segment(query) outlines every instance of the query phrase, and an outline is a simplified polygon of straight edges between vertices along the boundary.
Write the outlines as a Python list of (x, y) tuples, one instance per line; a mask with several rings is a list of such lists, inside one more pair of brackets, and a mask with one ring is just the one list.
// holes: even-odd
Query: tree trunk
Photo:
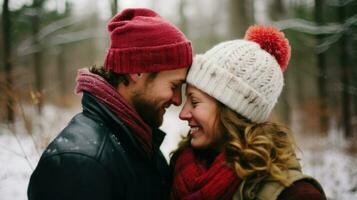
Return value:
[(186, 4), (186, 0), (180, 0), (179, 10), (180, 22), (180, 27), (181, 31), (185, 34), (187, 34), (187, 21), (184, 11)]
[(5, 85), (6, 103), (7, 101), (6, 108), (7, 115), (6, 117), (8, 122), (12, 123), (14, 120), (14, 107), (13, 90), (12, 69), (12, 64), (11, 43), (11, 36), (10, 32), (11, 28), (10, 15), (8, 7), (9, 0), (4, 0), (3, 5), (3, 14), (2, 12), (3, 25), (2, 30), (3, 28), (4, 59), (5, 81)]
[(35, 13), (32, 17), (32, 32), (34, 44), (35, 47), (36, 45), (36, 50), (33, 56), (34, 62), (35, 85), (35, 89), (33, 97), (34, 101), (37, 105), (37, 109), (39, 114), (42, 114), (43, 100), (43, 76), (42, 57), (41, 46), (39, 41), (38, 38), (38, 34), (40, 26), (40, 17), (39, 17), (41, 10), (42, 5), (42, 1), (40, 0), (34, 0), (33, 4), (32, 6), (35, 11)]
[(118, 10), (118, 0), (111, 0), (111, 6), (112, 16), (115, 16), (117, 14)]
[[(278, 108), (277, 111), (278, 111), (281, 118), (284, 123), (289, 124), (291, 123), (291, 116), (290, 118), (291, 111), (291, 107), (289, 103), (289, 99), (290, 91), (289, 89), (290, 85), (286, 78), (285, 85), (283, 90), (279, 98)], [(269, 15), (272, 20), (272, 21), (276, 21), (281, 20), (286, 12), (282, 0), (274, 0), (270, 2), (269, 9)], [(289, 76), (285, 73), (285, 77)]]
[[(340, 52), (341, 50), (340, 61), (342, 69), (341, 79), (342, 87), (342, 111), (343, 119), (344, 133), (346, 137), (350, 137), (352, 136), (351, 115), (350, 96), (349, 92), (350, 76), (351, 71), (349, 65), (348, 58), (349, 60), (347, 49), (347, 45), (348, 45), (347, 41), (346, 32), (344, 32), (341, 38), (340, 47), (341, 47)], [(339, 20), (342, 25), (344, 23), (346, 19), (345, 12), (345, 6), (340, 6), (339, 8), (338, 6)]]
[[(329, 127), (329, 118), (327, 110), (328, 110), (327, 105), (326, 79), (326, 59), (325, 52), (317, 52), (317, 65), (319, 73), (318, 79), (319, 105), (320, 128), (320, 132), (326, 135)], [(323, 24), (323, 10), (324, 0), (315, 0), (315, 19), (318, 26), (324, 25)], [(316, 36), (317, 43), (320, 44), (323, 42), (323, 35), (320, 34)]]
[[(352, 79), (352, 93), (353, 99), (350, 106), (354, 106), (354, 109), (352, 115), (352, 127), (353, 131), (352, 135), (357, 133), (357, 55), (357, 39), (354, 40), (352, 40), (350, 44), (351, 50), (349, 51), (350, 65), (349, 65), (351, 70), (352, 70), (351, 74), (352, 76), (351, 81)], [(357, 13), (357, 3), (351, 3), (348, 7), (349, 13), (353, 15)], [(355, 27), (351, 27), (351, 32), (356, 34), (357, 32), (357, 26), (353, 26)]]
[(230, 32), (231, 32), (230, 36), (235, 39), (238, 38), (242, 38), (244, 35), (249, 25), (253, 23), (252, 6), (253, 0), (230, 0)]
[(270, 5), (269, 8), (270, 6), (269, 10), (270, 10), (269, 14), (272, 20), (276, 21), (277, 20), (281, 19), (283, 15), (287, 12), (286, 11), (284, 7), (283, 2), (282, 0), (273, 0)]
[(66, 71), (65, 54), (65, 45), (61, 46), (60, 45), (57, 57), (58, 72), (58, 76), (60, 85), (59, 92), (60, 90), (61, 97), (63, 97), (66, 95), (68, 86), (67, 83), (66, 79), (66, 75), (67, 69)]

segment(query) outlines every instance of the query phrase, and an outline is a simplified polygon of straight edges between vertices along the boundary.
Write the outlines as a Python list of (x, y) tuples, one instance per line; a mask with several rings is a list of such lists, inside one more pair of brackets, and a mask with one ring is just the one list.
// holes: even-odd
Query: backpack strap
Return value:
[[(286, 187), (280, 183), (276, 181), (270, 180), (266, 180), (261, 184), (259, 189), (256, 195), (251, 199), (258, 200), (276, 200)], [(291, 185), (292, 184), (297, 181), (303, 180), (307, 180), (308, 182), (312, 184), (323, 194), (324, 194), (324, 192), (321, 186), (317, 180), (310, 176), (304, 174), (300, 171), (296, 169), (291, 169), (289, 170), (288, 171), (288, 181)], [(246, 184), (246, 180), (244, 180), (240, 185), (237, 191), (233, 197), (233, 200), (246, 200), (247, 198), (244, 199), (244, 193), (246, 188), (244, 188), (245, 184)]]
[(232, 198), (232, 200), (243, 200), (243, 195), (244, 191), (243, 190), (246, 183), (246, 179), (244, 179), (240, 184), (236, 192)]
[[(286, 187), (280, 183), (276, 181), (266, 181), (261, 187), (257, 195), (257, 199), (262, 200), (276, 200)], [(323, 194), (324, 194), (323, 190), (321, 186), (317, 180), (310, 176), (303, 174), (301, 171), (297, 170), (288, 170), (288, 181), (290, 185), (296, 182), (301, 180), (305, 180), (312, 184)]]

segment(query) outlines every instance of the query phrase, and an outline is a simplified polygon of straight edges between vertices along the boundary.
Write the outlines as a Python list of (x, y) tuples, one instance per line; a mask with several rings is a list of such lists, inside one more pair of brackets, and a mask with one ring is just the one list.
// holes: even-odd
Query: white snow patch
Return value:
[[(19, 119), (11, 130), (7, 124), (0, 124), (0, 196), (2, 200), (24, 200), (28, 198), (26, 194), (29, 179), (32, 172), (37, 163), (43, 147), (49, 142), (62, 130), (73, 116), (80, 111), (79, 108), (73, 109), (63, 109), (53, 106), (44, 106), (44, 112), (42, 117), (37, 116), (33, 110), (27, 109), (26, 111), (32, 120), (33, 126), (33, 137), (36, 142), (42, 139), (44, 144), (37, 144), (38, 151), (36, 149), (33, 140), (26, 131), (24, 123)], [(344, 147), (347, 143), (341, 136), (340, 131), (336, 129), (330, 133), (328, 137), (314, 137), (307, 135), (297, 135), (297, 141), (301, 151), (297, 153), (301, 160), (302, 165), (305, 173), (314, 176), (322, 185), (329, 199), (348, 200), (357, 199), (357, 160), (356, 156), (352, 156), (345, 153)], [(187, 134), (189, 128), (186, 122), (178, 119), (178, 115), (180, 108), (174, 107), (168, 109), (161, 129), (165, 131), (167, 135), (161, 147), (161, 149), (167, 159), (170, 152), (176, 148), (182, 134)], [(67, 138), (59, 138), (59, 140), (66, 143)], [(50, 150), (55, 152), (55, 149)]]
[(27, 188), (30, 176), (36, 166), (43, 149), (46, 145), (51, 140), (61, 131), (75, 113), (79, 112), (78, 108), (74, 109), (60, 109), (51, 105), (46, 105), (43, 109), (43, 116), (38, 116), (33, 107), (26, 107), (24, 110), (26, 116), (30, 117), (32, 121), (32, 137), (26, 130), (24, 121), (22, 119), (18, 119), (12, 126), (5, 124), (0, 124), (0, 196), (2, 200), (27, 200)]

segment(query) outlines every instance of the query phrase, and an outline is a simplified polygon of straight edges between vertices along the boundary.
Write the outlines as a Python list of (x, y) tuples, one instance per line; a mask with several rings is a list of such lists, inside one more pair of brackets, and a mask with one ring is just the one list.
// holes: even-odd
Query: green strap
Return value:
[(246, 180), (243, 180), (241, 184), (240, 182), (240, 184), (237, 191), (234, 195), (232, 199), (233, 200), (243, 200), (243, 189), (246, 182)]
[[(282, 184), (276, 181), (265, 181), (261, 186), (255, 198), (253, 199), (260, 200), (276, 200), (285, 188)], [(319, 190), (324, 194), (323, 190), (320, 184), (312, 177), (308, 176), (304, 174), (298, 170), (293, 169), (289, 169), (291, 170), (288, 170), (288, 180), (290, 184), (300, 180), (307, 180), (308, 182), (313, 184)], [(233, 197), (233, 200), (247, 200), (243, 198), (243, 197), (246, 181), (245, 179), (240, 185), (237, 191)]]
[[(257, 198), (260, 200), (273, 200), (278, 199), (278, 197), (282, 192), (285, 188), (285, 186), (280, 183), (276, 181), (266, 181), (268, 182), (264, 183), (262, 187), (259, 191), (257, 195)], [(289, 185), (290, 185), (297, 181), (305, 179), (308, 180), (315, 180), (311, 177), (303, 174), (299, 171), (297, 170), (289, 170), (288, 173), (288, 179)]]

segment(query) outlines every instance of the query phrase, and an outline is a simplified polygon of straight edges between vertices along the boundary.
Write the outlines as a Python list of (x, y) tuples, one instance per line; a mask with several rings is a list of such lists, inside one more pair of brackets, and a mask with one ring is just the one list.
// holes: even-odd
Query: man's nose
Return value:
[(172, 101), (175, 106), (177, 106), (181, 105), (182, 101), (182, 97), (181, 90), (177, 89), (177, 91), (176, 89), (172, 98)]

